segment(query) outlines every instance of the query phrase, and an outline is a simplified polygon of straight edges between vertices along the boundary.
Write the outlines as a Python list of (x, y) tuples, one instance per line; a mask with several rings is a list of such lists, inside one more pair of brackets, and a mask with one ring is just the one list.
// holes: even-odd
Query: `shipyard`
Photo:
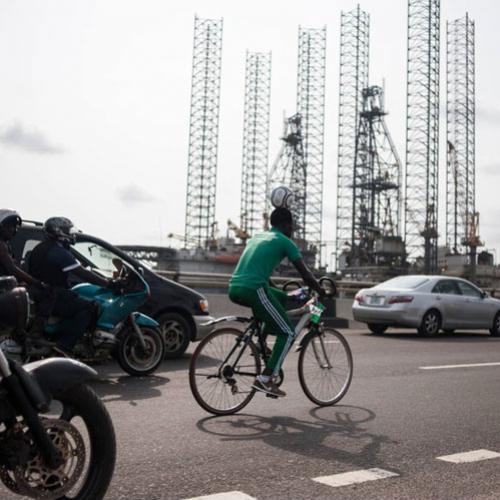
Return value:
[(494, 500), (500, 499), (500, 289), (498, 180), (500, 3), (496, 0), (254, 0), (248, 3), (231, 0), (73, 0), (69, 2), (0, 2), (0, 62), (0, 162), (2, 169), (0, 216), (0, 499), (153, 500)]

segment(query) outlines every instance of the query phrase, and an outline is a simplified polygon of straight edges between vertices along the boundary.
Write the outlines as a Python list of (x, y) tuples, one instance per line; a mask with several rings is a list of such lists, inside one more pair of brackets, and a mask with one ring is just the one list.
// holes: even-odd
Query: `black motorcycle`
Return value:
[[(92, 369), (79, 361), (63, 358), (53, 358), (23, 365), (7, 359), (0, 348), (0, 480), (15, 493), (33, 498), (56, 499), (98, 500), (104, 498), (114, 471), (116, 448), (114, 429), (109, 414), (95, 393), (84, 383), (98, 374)], [(0, 279), (0, 322), (17, 329), (24, 329), (29, 313), (30, 300), (25, 289), (18, 287), (13, 279)]]

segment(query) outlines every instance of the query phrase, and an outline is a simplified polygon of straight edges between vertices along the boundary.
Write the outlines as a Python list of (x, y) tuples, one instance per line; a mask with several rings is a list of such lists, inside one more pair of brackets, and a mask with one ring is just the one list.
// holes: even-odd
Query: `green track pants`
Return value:
[(276, 335), (277, 337), (271, 356), (267, 364), (267, 368), (273, 371), (273, 375), (277, 375), (292, 344), (295, 336), (294, 330), (285, 309), (287, 297), (286, 293), (278, 289), (270, 287), (263, 287), (256, 289), (237, 286), (231, 286), (229, 289), (229, 298), (234, 302), (251, 308), (253, 313), (254, 317), (264, 322), (264, 332), (270, 334)]

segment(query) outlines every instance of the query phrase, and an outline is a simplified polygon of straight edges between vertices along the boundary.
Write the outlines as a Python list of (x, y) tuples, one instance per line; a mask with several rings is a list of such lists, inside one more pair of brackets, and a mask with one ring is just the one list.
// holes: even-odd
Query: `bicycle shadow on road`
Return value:
[(354, 406), (340, 405), (333, 408), (314, 408), (309, 413), (313, 420), (302, 420), (287, 416), (266, 417), (248, 414), (239, 414), (226, 417), (207, 417), (198, 421), (197, 428), (203, 432), (220, 436), (226, 441), (259, 441), (276, 448), (312, 459), (335, 460), (359, 467), (384, 467), (384, 463), (378, 456), (384, 444), (398, 444), (384, 435), (369, 432), (361, 425), (377, 418), (372, 410)]
[(149, 375), (151, 376), (139, 377), (123, 376), (115, 379), (107, 378), (99, 378), (90, 382), (93, 388), (105, 403), (120, 401), (128, 402), (132, 406), (137, 406), (137, 401), (153, 398), (161, 397), (162, 393), (159, 388), (169, 382), (169, 378), (163, 376)]

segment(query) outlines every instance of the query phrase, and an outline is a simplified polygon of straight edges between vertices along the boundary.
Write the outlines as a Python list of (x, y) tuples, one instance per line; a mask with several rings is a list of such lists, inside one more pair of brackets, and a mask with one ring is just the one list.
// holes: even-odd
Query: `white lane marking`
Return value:
[(227, 492), (209, 495), (194, 497), (185, 500), (256, 500), (255, 498), (248, 495), (242, 492), (238, 491), (231, 491)]
[(422, 366), (418, 368), (425, 370), (434, 370), (445, 369), (462, 368), (475, 367), (496, 366), (500, 366), (500, 362), (489, 362), (485, 363), (464, 364), (448, 365), (426, 366)]
[(437, 457), (436, 458), (443, 461), (455, 463), (466, 463), (479, 461), (491, 459), (500, 457), (500, 453), (495, 452), (489, 450), (481, 449), (472, 451), (454, 454), (445, 456)]
[(399, 474), (389, 471), (377, 468), (370, 468), (372, 469), (361, 470), (342, 473), (332, 475), (313, 478), (314, 481), (328, 485), (328, 486), (337, 487), (377, 480), (392, 477), (399, 476)]

